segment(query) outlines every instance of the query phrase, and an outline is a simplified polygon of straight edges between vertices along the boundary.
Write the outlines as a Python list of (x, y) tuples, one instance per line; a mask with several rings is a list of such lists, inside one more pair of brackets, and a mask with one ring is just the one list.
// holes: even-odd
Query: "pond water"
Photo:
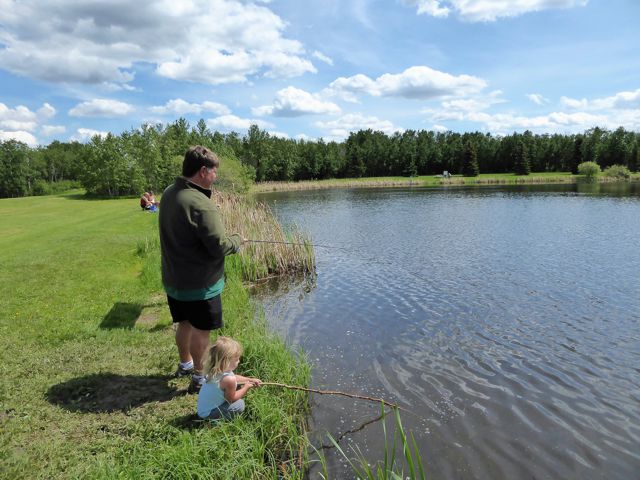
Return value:
[[(268, 287), (257, 292), (272, 327), (306, 351), (313, 368), (312, 387), (381, 397), (404, 407), (412, 413), (402, 413), (404, 427), (414, 434), (430, 479), (602, 478), (611, 479), (640, 478), (640, 185), (619, 185), (568, 185), (429, 189), (420, 188), (325, 190), (260, 195), (284, 224), (296, 224), (312, 236), (317, 258), (317, 279), (313, 288), (294, 283)], [(381, 458), (384, 444), (381, 421), (373, 421), (381, 411), (377, 404), (335, 396), (313, 395), (312, 436), (315, 445), (325, 452), (335, 479), (352, 477), (335, 449), (328, 448), (327, 432), (339, 439), (346, 452), (356, 445), (372, 462)]]

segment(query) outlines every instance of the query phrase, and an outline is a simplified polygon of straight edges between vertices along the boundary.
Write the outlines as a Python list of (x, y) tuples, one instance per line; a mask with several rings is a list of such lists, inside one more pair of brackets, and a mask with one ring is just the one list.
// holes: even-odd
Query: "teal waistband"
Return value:
[(164, 285), (164, 289), (168, 296), (180, 301), (189, 301), (206, 300), (221, 294), (224, 288), (224, 277), (223, 277), (213, 285), (208, 287), (199, 289), (183, 290), (176, 289), (170, 286)]

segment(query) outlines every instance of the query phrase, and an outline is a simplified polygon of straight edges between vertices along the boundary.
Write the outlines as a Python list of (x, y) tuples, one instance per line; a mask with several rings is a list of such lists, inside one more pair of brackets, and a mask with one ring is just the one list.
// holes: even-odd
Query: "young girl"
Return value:
[[(207, 419), (231, 418), (243, 412), (245, 407), (243, 397), (250, 388), (260, 385), (262, 380), (236, 375), (233, 371), (238, 365), (242, 352), (242, 347), (238, 342), (228, 337), (220, 336), (210, 348), (205, 364), (205, 381), (198, 395), (197, 408), (197, 413), (200, 418)], [(241, 388), (237, 388), (238, 384), (242, 384)]]

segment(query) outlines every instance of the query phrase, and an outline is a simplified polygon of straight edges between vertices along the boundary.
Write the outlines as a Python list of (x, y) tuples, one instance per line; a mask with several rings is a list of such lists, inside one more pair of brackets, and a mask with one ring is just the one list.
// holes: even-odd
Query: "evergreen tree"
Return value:
[(598, 163), (603, 169), (612, 165), (626, 165), (627, 153), (628, 148), (626, 144), (626, 133), (623, 127), (620, 127), (613, 132), (606, 132), (600, 145), (598, 159)]
[(469, 177), (473, 177), (478, 176), (480, 172), (478, 163), (477, 154), (477, 150), (475, 144), (469, 140), (465, 144), (462, 169), (462, 175)]
[(512, 153), (513, 157), (514, 173), (517, 175), (530, 175), (530, 165), (529, 154), (527, 148), (522, 139), (518, 139), (514, 149)]
[(632, 148), (631, 153), (629, 164), (629, 169), (633, 172), (637, 172), (640, 165), (640, 150), (639, 146), (640, 142), (640, 139), (636, 139), (634, 143)]
[(271, 144), (268, 132), (260, 129), (257, 125), (252, 124), (242, 142), (242, 154), (241, 161), (253, 167), (256, 173), (256, 181), (261, 181), (268, 180), (265, 175), (271, 161)]
[(571, 166), (571, 174), (578, 174), (578, 166), (582, 161), (582, 147), (584, 139), (582, 135), (577, 135), (574, 141), (574, 145)]

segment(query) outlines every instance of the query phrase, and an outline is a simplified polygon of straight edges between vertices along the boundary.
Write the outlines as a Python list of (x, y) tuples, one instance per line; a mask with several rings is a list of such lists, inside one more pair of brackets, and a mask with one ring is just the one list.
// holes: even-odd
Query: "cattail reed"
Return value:
[(212, 199), (218, 204), (225, 226), (226, 231), (230, 233), (239, 233), (243, 238), (288, 242), (296, 244), (292, 245), (261, 243), (249, 243), (244, 245), (239, 254), (229, 257), (227, 261), (236, 263), (242, 273), (243, 280), (253, 282), (267, 277), (293, 273), (307, 275), (315, 273), (315, 254), (309, 238), (295, 227), (285, 231), (279, 223), (268, 206), (263, 203), (255, 202), (247, 198), (224, 192), (216, 192)]

